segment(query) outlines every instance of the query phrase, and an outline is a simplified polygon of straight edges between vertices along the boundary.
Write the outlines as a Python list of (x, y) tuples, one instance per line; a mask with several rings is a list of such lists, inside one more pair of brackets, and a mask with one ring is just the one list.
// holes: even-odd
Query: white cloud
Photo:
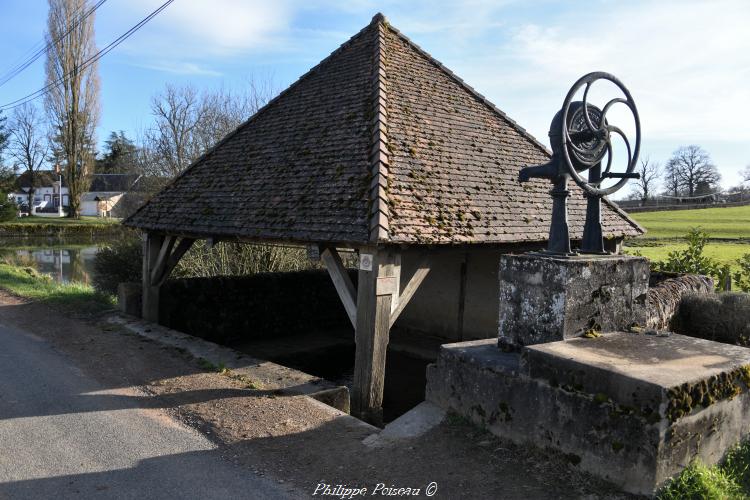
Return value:
[[(144, 56), (157, 55), (163, 59), (169, 57), (178, 60), (202, 58), (224, 58), (273, 44), (276, 34), (289, 28), (292, 12), (286, 0), (265, 1), (247, 0), (176, 0), (156, 17), (124, 46), (129, 53)], [(122, 27), (109, 32), (122, 32), (127, 24), (123, 24), (122, 17), (138, 21), (161, 4), (163, 0), (133, 0), (104, 14), (109, 25), (118, 24)]]
[[(620, 77), (632, 91), (640, 111), (647, 154), (650, 145), (698, 143), (729, 144), (750, 143), (750, 128), (746, 123), (750, 105), (750, 29), (750, 0), (716, 0), (708, 2), (681, 0), (623, 2), (611, 0), (570, 3), (479, 0), (457, 1), (415, 0), (407, 3), (400, 0), (310, 0), (305, 2), (289, 0), (177, 0), (122, 47), (134, 63), (172, 73), (212, 75), (225, 62), (233, 63), (242, 58), (273, 55), (275, 63), (312, 65), (364, 25), (375, 12), (381, 11), (403, 32), (440, 59), (545, 143), (549, 122), (572, 82), (591, 70), (606, 70)], [(100, 11), (109, 26), (105, 33), (119, 33), (159, 5), (163, 0), (130, 0)]]
[(186, 62), (164, 61), (156, 61), (140, 64), (136, 63), (135, 65), (141, 67), (158, 71), (180, 75), (189, 75), (210, 76), (215, 77), (222, 76), (222, 73), (196, 63)]
[(527, 102), (536, 99), (548, 100), (564, 91), (577, 77), (591, 70), (607, 70), (621, 77), (631, 89), (641, 111), (644, 133), (663, 139), (686, 141), (704, 139), (750, 141), (750, 127), (746, 126), (746, 114), (750, 109), (750, 92), (746, 83), (750, 74), (750, 32), (746, 29), (750, 16), (750, 2), (726, 0), (711, 2), (666, 2), (638, 4), (608, 3), (597, 13), (579, 17), (566, 16), (557, 23), (543, 27), (529, 24), (518, 28), (504, 48), (502, 59), (509, 63), (515, 76), (499, 80), (506, 86), (502, 94), (517, 93)]
[(457, 60), (444, 62), (545, 143), (549, 122), (571, 84), (580, 76), (594, 70), (608, 71), (620, 77), (632, 92), (641, 116), (645, 154), (655, 153), (657, 160), (665, 160), (670, 151), (681, 145), (693, 143), (707, 145), (724, 174), (724, 184), (729, 187), (738, 181), (738, 172), (749, 160), (750, 128), (746, 123), (750, 109), (750, 35), (750, 3), (746, 0), (718, 0), (710, 2), (671, 1), (667, 2), (589, 2), (586, 7), (569, 5), (556, 15), (523, 16), (520, 23), (506, 29), (493, 40), (477, 46), (462, 58), (444, 47)]

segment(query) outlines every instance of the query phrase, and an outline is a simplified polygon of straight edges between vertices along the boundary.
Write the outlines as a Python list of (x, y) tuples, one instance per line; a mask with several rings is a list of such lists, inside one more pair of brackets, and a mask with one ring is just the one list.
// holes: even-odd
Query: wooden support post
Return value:
[(177, 238), (173, 236), (165, 236), (152, 233), (145, 233), (143, 243), (143, 271), (142, 318), (153, 323), (159, 323), (159, 302), (160, 288), (164, 283), (181, 258), (193, 244), (195, 240), (182, 237), (175, 247)]
[(162, 274), (156, 278), (155, 285), (161, 286), (167, 279), (182, 257), (192, 246), (195, 240), (187, 238), (182, 238), (174, 250), (166, 259), (166, 263), (164, 264)]
[(165, 237), (161, 235), (153, 233), (145, 233), (143, 237), (143, 267), (142, 278), (143, 282), (142, 305), (142, 318), (148, 321), (158, 323), (159, 317), (159, 286), (154, 286), (151, 277), (158, 264), (158, 259)]
[(387, 349), (389, 339), (390, 321), (395, 296), (399, 295), (398, 277), (400, 273), (400, 253), (394, 249), (380, 249), (367, 251), (362, 249), (360, 255), (372, 253), (371, 270), (365, 270), (360, 263), (357, 299), (357, 310), (355, 334), (356, 346), (354, 378), (351, 401), (352, 415), (375, 425), (383, 425), (382, 405)]
[(320, 254), (320, 258), (324, 263), (353, 326), (356, 330), (357, 295), (348, 272), (345, 268), (339, 255), (335, 248), (326, 248)]
[(154, 265), (151, 270), (151, 284), (158, 284), (158, 278), (163, 274), (167, 259), (171, 252), (175, 243), (176, 239), (174, 236), (164, 236), (161, 246)]

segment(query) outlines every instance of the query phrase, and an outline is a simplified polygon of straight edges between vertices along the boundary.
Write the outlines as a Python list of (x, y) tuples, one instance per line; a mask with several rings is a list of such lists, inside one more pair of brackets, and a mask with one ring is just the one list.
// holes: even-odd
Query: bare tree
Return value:
[(0, 110), (0, 164), (2, 164), (2, 159), (4, 151), (8, 145), (9, 139), (9, 133), (7, 129), (7, 117), (2, 115), (2, 110)]
[(676, 197), (683, 194), (682, 184), (674, 169), (667, 165), (663, 173), (663, 177), (664, 195), (672, 196)]
[(153, 155), (153, 162), (159, 176), (174, 177), (186, 168), (199, 153), (194, 136), (195, 130), (202, 117), (200, 98), (195, 88), (191, 86), (179, 87), (168, 85), (164, 92), (153, 97), (151, 109), (155, 119), (154, 127), (148, 131), (148, 146)]
[(48, 0), (49, 6), (47, 41), (52, 45), (47, 52), (46, 69), (47, 83), (52, 86), (45, 98), (45, 104), (52, 128), (52, 139), (55, 144), (54, 153), (62, 162), (69, 191), (69, 216), (77, 218), (80, 214), (80, 197), (89, 187), (89, 175), (93, 172), (95, 159), (95, 130), (99, 117), (99, 84), (97, 63), (90, 61), (96, 52), (94, 36), (94, 14), (81, 19), (81, 13), (90, 10), (89, 0)]
[(30, 103), (26, 103), (15, 109), (10, 125), (8, 150), (10, 155), (19, 166), (23, 167), (29, 181), (28, 200), (29, 213), (31, 213), (35, 189), (36, 174), (47, 159), (49, 151), (49, 145), (44, 128), (44, 123), (36, 107)]
[(717, 168), (712, 162), (709, 154), (697, 145), (690, 145), (681, 147), (675, 151), (667, 164), (668, 177), (679, 182), (681, 188), (685, 190), (688, 196), (694, 196), (700, 185), (715, 188), (721, 178)]
[(640, 165), (636, 168), (636, 172), (640, 174), (640, 178), (634, 183), (633, 192), (642, 203), (645, 203), (652, 195), (656, 191), (656, 186), (661, 175), (661, 165), (655, 162), (651, 162), (649, 158), (640, 159)]
[(742, 182), (746, 183), (750, 183), (750, 165), (748, 165), (742, 170), (740, 174), (742, 178)]
[(222, 88), (214, 91), (205, 91), (200, 93), (192, 86), (178, 87), (168, 85), (163, 92), (152, 98), (152, 113), (155, 119), (154, 125), (143, 132), (140, 156), (141, 168), (146, 174), (166, 179), (174, 177), (180, 173), (202, 154), (245, 121), (269, 100), (272, 94), (272, 87), (265, 80), (260, 83), (252, 79), (244, 92), (233, 92)]

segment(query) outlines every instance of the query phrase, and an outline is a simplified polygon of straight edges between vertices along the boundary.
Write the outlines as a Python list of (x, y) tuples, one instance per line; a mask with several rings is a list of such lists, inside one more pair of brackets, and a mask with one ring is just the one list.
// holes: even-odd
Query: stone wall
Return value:
[[(167, 281), (162, 288), (160, 300), (160, 324), (176, 330), (219, 343), (246, 338), (268, 338), (335, 328), (351, 328), (351, 325), (326, 270), (282, 273), (266, 273), (249, 276), (177, 279)], [(351, 271), (352, 280), (356, 284), (356, 273)]]
[(677, 308), (672, 324), (674, 331), (685, 335), (713, 340), (726, 343), (750, 346), (750, 294), (738, 292), (726, 292), (713, 294), (703, 294), (693, 293), (683, 296)]
[(646, 327), (657, 329), (670, 329), (672, 319), (676, 312), (684, 295), (692, 293), (705, 294), (713, 293), (714, 285), (712, 278), (699, 275), (668, 275), (657, 273), (652, 273), (652, 282), (647, 294), (647, 299), (646, 303), (647, 313)]

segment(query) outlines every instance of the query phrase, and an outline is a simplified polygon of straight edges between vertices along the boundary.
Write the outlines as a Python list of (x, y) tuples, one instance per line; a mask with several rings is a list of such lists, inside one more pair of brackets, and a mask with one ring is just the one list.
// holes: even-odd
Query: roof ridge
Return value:
[(169, 182), (153, 196), (139, 207), (135, 212), (122, 221), (122, 224), (127, 225), (131, 222), (133, 218), (147, 206), (153, 197), (163, 194), (173, 187), (175, 183), (222, 145), (231, 139), (269, 109), (284, 96), (317, 71), (322, 66), (328, 62), (335, 56), (351, 45), (360, 37), (362, 36), (377, 23), (385, 22), (385, 16), (379, 13), (374, 16), (371, 22), (343, 43), (317, 64), (314, 66), (286, 88), (260, 108), (251, 116), (197, 158), (187, 167)]
[(379, 13), (373, 17), (372, 23), (377, 24), (378, 34), (375, 42), (374, 53), (372, 82), (373, 86), (373, 100), (372, 144), (370, 151), (370, 173), (371, 177), (369, 198), (370, 202), (369, 225), (370, 241), (375, 243), (389, 239), (388, 179), (389, 169), (387, 119), (387, 83), (384, 59), (385, 45), (385, 17)]
[(543, 151), (546, 155), (551, 156), (552, 152), (541, 142), (529, 132), (506, 114), (479, 92), (426, 51), (389, 23), (385, 22), (385, 25), (396, 35), (411, 46), (411, 47), (454, 80), (477, 99), (506, 121), (520, 133)]

